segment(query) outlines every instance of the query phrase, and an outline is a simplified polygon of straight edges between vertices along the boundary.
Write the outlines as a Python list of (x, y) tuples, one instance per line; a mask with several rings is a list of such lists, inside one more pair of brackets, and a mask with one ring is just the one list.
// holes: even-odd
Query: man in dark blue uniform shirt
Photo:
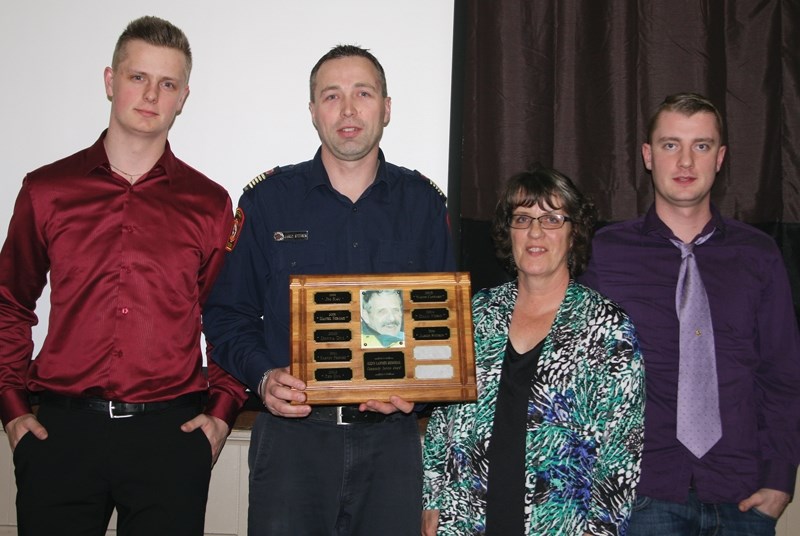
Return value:
[(258, 393), (268, 411), (260, 413), (254, 426), (250, 450), (249, 534), (300, 534), (407, 535), (420, 533), (421, 493), (421, 452), (413, 402), (394, 396), (389, 403), (373, 400), (337, 410), (305, 405), (304, 382), (289, 374), (289, 275), (451, 271), (455, 269), (443, 194), (421, 174), (387, 163), (379, 146), (384, 127), (389, 123), (391, 108), (383, 67), (368, 50), (348, 45), (335, 47), (318, 61), (310, 76), (310, 116), (323, 144), (312, 161), (274, 169), (254, 179), (242, 195), (228, 246), (230, 254), (204, 311), (205, 332), (213, 345), (215, 360)]

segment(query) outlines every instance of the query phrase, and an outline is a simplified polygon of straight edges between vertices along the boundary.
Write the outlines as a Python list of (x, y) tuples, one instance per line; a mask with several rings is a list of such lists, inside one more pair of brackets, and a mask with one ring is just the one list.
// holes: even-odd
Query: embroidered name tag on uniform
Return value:
[(287, 241), (304, 240), (308, 240), (309, 231), (276, 231), (273, 235), (274, 241)]

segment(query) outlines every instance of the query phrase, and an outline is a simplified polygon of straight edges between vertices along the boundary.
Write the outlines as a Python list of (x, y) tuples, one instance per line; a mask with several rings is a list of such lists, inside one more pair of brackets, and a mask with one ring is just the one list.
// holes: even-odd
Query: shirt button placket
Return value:
[(353, 266), (358, 266), (357, 270), (362, 270), (366, 269), (362, 265), (362, 254), (360, 251), (360, 239), (363, 235), (363, 227), (361, 223), (360, 211), (358, 205), (353, 205), (351, 209), (351, 216), (349, 230), (350, 235), (353, 239), (351, 243), (351, 262)]

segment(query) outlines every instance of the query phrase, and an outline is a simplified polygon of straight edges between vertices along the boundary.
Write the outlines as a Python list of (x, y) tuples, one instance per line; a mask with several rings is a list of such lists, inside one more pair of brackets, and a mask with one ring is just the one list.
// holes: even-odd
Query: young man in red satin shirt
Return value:
[[(168, 131), (188, 98), (191, 51), (185, 35), (174, 25), (156, 17), (143, 17), (131, 22), (118, 40), (110, 67), (105, 68), (104, 83), (111, 110), (108, 128), (91, 147), (29, 173), (23, 181), (0, 258), (0, 415), (14, 453), (19, 531), (27, 535), (104, 534), (114, 508), (118, 513), (117, 534), (202, 534), (210, 473), (246, 394), (242, 386), (210, 360), (204, 372), (200, 342), (202, 304), (221, 266), (232, 219), (232, 205), (226, 190), (176, 158), (167, 142)], [(34, 309), (50, 274), (51, 304), (47, 337), (34, 360), (31, 326), (38, 322)], [(30, 394), (39, 398), (38, 414), (31, 411)]]

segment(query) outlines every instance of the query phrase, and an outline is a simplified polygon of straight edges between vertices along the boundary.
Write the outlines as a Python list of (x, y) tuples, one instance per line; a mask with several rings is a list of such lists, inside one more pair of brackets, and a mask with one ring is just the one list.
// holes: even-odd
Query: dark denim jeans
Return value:
[(777, 521), (753, 508), (746, 512), (740, 512), (736, 503), (703, 503), (698, 500), (695, 492), (691, 491), (688, 500), (682, 504), (658, 500), (645, 496), (639, 496), (635, 502), (628, 530), (628, 536), (774, 536)]

